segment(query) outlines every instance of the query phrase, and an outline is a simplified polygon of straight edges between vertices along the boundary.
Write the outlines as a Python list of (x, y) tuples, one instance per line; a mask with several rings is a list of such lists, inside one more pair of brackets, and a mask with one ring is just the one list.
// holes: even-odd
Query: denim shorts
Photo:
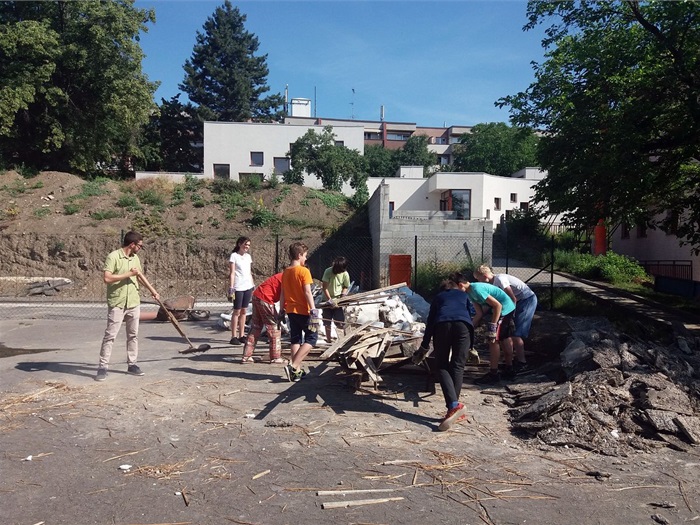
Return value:
[(303, 336), (303, 343), (315, 346), (318, 339), (318, 331), (311, 332), (309, 329), (309, 324), (310, 316), (292, 313), (288, 313), (290, 336), (290, 342), (292, 345), (297, 344), (302, 344), (302, 334)]
[(533, 294), (532, 296), (526, 299), (518, 301), (516, 304), (515, 317), (515, 330), (512, 336), (517, 337), (524, 338), (528, 337), (530, 331), (531, 325), (538, 303), (537, 296)]

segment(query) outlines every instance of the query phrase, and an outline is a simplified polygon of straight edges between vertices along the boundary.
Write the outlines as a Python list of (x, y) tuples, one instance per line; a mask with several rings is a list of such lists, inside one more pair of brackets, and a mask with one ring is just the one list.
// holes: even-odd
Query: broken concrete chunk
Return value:
[(674, 422), (693, 445), (700, 445), (700, 417), (694, 416), (691, 417), (679, 415), (673, 419)]

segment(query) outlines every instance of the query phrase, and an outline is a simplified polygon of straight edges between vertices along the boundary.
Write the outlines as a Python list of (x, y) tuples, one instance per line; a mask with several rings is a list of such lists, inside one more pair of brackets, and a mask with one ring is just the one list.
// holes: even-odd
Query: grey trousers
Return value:
[(108, 307), (108, 312), (107, 327), (105, 331), (101, 347), (99, 364), (99, 368), (108, 369), (110, 358), (114, 342), (122, 324), (125, 320), (126, 328), (127, 365), (131, 365), (136, 364), (138, 355), (138, 334), (140, 311), (140, 305), (132, 308)]

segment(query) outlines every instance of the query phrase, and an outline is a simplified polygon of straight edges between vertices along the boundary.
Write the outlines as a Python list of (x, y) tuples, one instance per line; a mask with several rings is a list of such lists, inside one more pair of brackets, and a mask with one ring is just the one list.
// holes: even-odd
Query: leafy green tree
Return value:
[(402, 148), (394, 151), (394, 160), (396, 167), (395, 173), (399, 166), (424, 166), (424, 176), (430, 175), (430, 170), (434, 168), (437, 162), (437, 155), (433, 152), (429, 151), (428, 146), (429, 137), (425, 135), (411, 135)]
[(371, 145), (365, 148), (364, 156), (366, 160), (368, 173), (373, 177), (396, 177), (400, 166), (424, 166), (424, 174), (428, 175), (435, 165), (437, 161), (437, 155), (428, 149), (428, 137), (423, 135), (414, 135), (409, 138), (401, 149), (395, 150), (391, 150), (379, 145)]
[(260, 44), (255, 35), (245, 30), (246, 17), (229, 0), (225, 0), (224, 4), (216, 9), (212, 17), (206, 20), (203, 33), (197, 32), (196, 42), (191, 58), (184, 64), (185, 78), (179, 89), (185, 92), (193, 103), (200, 105), (208, 120), (243, 122), (250, 120), (264, 122), (279, 120), (283, 117), (283, 98), (279, 93), (263, 97), (270, 89), (267, 85), (268, 68), (266, 64), (267, 55), (255, 56)]
[(91, 0), (78, 2), (53, 1), (0, 3), (0, 117), (0, 155), (8, 162), (39, 168), (93, 172), (97, 166), (125, 162), (137, 152), (137, 140), (140, 128), (148, 119), (156, 84), (149, 82), (141, 69), (143, 54), (138, 43), (139, 32), (147, 30), (146, 23), (155, 21), (154, 12), (135, 8), (132, 0), (118, 0), (107, 2)]
[(513, 173), (525, 167), (537, 165), (536, 155), (537, 137), (531, 130), (513, 127), (501, 122), (476, 124), (473, 128), (471, 133), (462, 136), (459, 143), (454, 146), (454, 158), (452, 170), (467, 172), (483, 172), (500, 176), (509, 176)]
[[(646, 213), (688, 206), (690, 217), (700, 217), (700, 178), (681, 168), (700, 156), (700, 2), (581, 1), (563, 2), (531, 0), (528, 5), (528, 30), (543, 22), (549, 24), (543, 44), (546, 50), (545, 61), (534, 66), (536, 80), (525, 91), (498, 101), (500, 106), (510, 106), (513, 123), (543, 131), (538, 148), (539, 163), (550, 175), (536, 187), (536, 199), (549, 204), (550, 212), (565, 213), (568, 220), (581, 225), (592, 225), (602, 216), (614, 223), (625, 220), (631, 222)], [(700, 224), (696, 221), (684, 231), (684, 240), (700, 250)]]
[(387, 178), (396, 176), (397, 167), (395, 160), (394, 151), (383, 147), (382, 145), (374, 144), (365, 147), (364, 156), (367, 163), (367, 170), (370, 176)]
[(141, 151), (142, 155), (137, 164), (150, 171), (200, 172), (203, 162), (203, 149), (193, 144), (201, 144), (203, 140), (203, 121), (197, 108), (190, 103), (183, 104), (179, 100), (181, 94), (177, 94), (169, 100), (161, 99), (159, 110), (152, 115), (148, 124), (144, 129)]
[(288, 155), (291, 159), (292, 168), (283, 176), (286, 183), (303, 183), (303, 173), (313, 174), (320, 180), (325, 189), (340, 191), (344, 182), (350, 182), (352, 187), (357, 188), (366, 180), (366, 166), (364, 157), (357, 151), (335, 144), (335, 135), (331, 126), (325, 126), (320, 134), (313, 129), (309, 129), (306, 133), (291, 145)]

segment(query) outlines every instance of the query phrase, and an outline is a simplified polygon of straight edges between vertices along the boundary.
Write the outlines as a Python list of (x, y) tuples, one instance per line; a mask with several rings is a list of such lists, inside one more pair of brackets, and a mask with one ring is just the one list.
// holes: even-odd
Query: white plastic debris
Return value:
[(33, 457), (34, 456), (31, 455), (27, 456), (28, 457), (22, 459), (21, 461), (32, 461)]
[(244, 417), (249, 418), (254, 418), (255, 416), (255, 414), (249, 413), (244, 415), (246, 416)]
[(132, 467), (132, 465), (128, 464), (123, 464), (118, 467), (119, 470), (127, 471), (131, 469)]
[(613, 438), (618, 439), (619, 439), (619, 430), (617, 429), (615, 429), (610, 432)]

